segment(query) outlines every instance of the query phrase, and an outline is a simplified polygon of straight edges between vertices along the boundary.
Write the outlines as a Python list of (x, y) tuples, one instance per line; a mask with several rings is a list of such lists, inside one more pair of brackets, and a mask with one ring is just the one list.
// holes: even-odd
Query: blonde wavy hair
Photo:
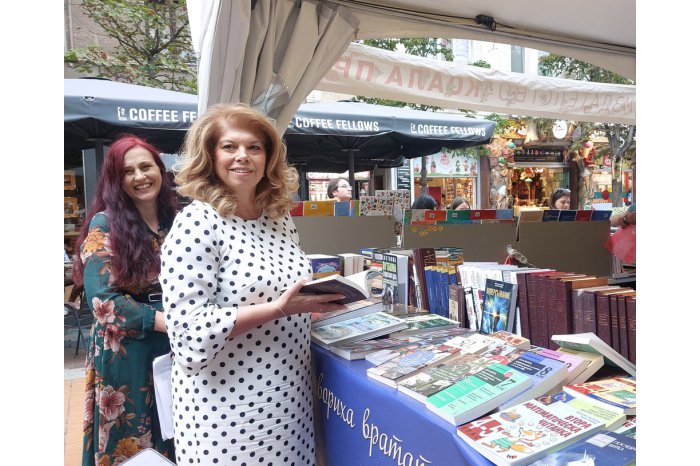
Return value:
[(246, 104), (218, 104), (212, 106), (193, 123), (186, 135), (184, 145), (184, 162), (175, 169), (175, 181), (178, 186), (177, 190), (180, 194), (212, 205), (221, 216), (229, 217), (235, 213), (237, 205), (237, 198), (219, 178), (215, 173), (214, 164), (215, 148), (224, 131), (230, 128), (238, 128), (261, 134), (266, 155), (265, 175), (256, 187), (256, 206), (273, 218), (283, 217), (291, 208), (293, 203), (292, 194), (297, 191), (299, 184), (297, 170), (286, 165), (286, 147), (278, 135), (275, 127), (266, 116)]

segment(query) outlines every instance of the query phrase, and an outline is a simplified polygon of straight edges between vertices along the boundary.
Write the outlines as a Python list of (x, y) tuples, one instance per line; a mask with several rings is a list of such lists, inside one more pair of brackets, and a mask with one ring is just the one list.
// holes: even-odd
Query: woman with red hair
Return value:
[(78, 240), (80, 258), (74, 266), (73, 277), (75, 284), (84, 286), (86, 298), (94, 316), (86, 362), (86, 389), (83, 431), (84, 435), (83, 466), (91, 465), (118, 464), (144, 448), (152, 448), (173, 460), (173, 443), (162, 439), (156, 411), (153, 383), (152, 360), (170, 350), (163, 317), (160, 285), (158, 279), (160, 268), (160, 247), (179, 208), (157, 149), (142, 139), (131, 135), (126, 135), (113, 142), (108, 151), (97, 185), (96, 196)]

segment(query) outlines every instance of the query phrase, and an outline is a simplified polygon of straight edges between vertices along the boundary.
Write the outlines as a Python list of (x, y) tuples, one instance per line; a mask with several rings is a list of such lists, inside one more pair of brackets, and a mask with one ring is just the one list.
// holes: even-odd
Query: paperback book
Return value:
[(520, 392), (500, 405), (498, 410), (504, 410), (522, 402), (545, 394), (562, 383), (568, 373), (566, 366), (563, 362), (554, 360), (533, 352), (526, 351), (518, 358), (509, 363), (508, 366), (529, 377), (532, 383), (529, 388)]
[(585, 465), (624, 466), (632, 466), (636, 464), (636, 440), (614, 432), (602, 431), (592, 436), (578, 441), (533, 463), (532, 466), (552, 466)]
[(554, 402), (567, 403), (571, 406), (579, 410), (588, 414), (599, 421), (603, 422), (605, 429), (614, 430), (620, 428), (625, 422), (628, 416), (610, 409), (594, 404), (582, 398), (575, 397), (563, 391), (541, 397), (536, 398), (544, 403), (549, 404)]
[(427, 331), (455, 327), (460, 327), (459, 322), (434, 314), (422, 314), (424, 315), (402, 316), (396, 316), (405, 320), (407, 327), (399, 332), (395, 332), (391, 337), (399, 338), (403, 338), (407, 336)]
[(572, 334), (560, 335), (553, 335), (551, 339), (552, 341), (562, 347), (577, 350), (601, 354), (604, 358), (605, 364), (612, 365), (619, 367), (632, 376), (636, 376), (636, 366), (591, 332)]
[(457, 435), (469, 445), (498, 466), (516, 466), (527, 465), (604, 429), (604, 423), (565, 403), (560, 403), (555, 400), (548, 402), (535, 398), (514, 406), (509, 409), (486, 416), (458, 427)]
[(388, 338), (377, 338), (379, 339), (365, 340), (352, 342), (345, 344), (335, 345), (330, 347), (330, 351), (348, 360), (352, 360), (365, 359), (366, 355), (382, 350), (393, 349), (407, 345), (407, 341)]
[(563, 347), (559, 347), (556, 351), (563, 354), (568, 354), (582, 358), (584, 367), (582, 371), (570, 381), (566, 384), (573, 384), (582, 383), (586, 381), (598, 371), (604, 364), (604, 358), (601, 354), (575, 350), (573, 349)]
[(402, 320), (396, 317), (380, 312), (369, 314), (333, 324), (321, 326), (311, 330), (311, 340), (327, 349), (332, 345), (348, 343), (348, 342), (360, 340), (366, 340), (391, 333), (392, 331), (407, 327), (406, 323)]
[(382, 311), (383, 307), (381, 302), (363, 299), (352, 303), (347, 304), (345, 309), (323, 313), (311, 313), (311, 328), (316, 328), (325, 325), (329, 325), (376, 312)]
[(586, 367), (586, 362), (582, 357), (569, 353), (562, 352), (545, 348), (536, 347), (530, 350), (542, 356), (564, 363), (567, 368), (567, 375), (558, 387), (552, 389), (557, 392), (561, 391), (561, 387), (565, 384), (571, 384), (583, 371)]
[(363, 286), (352, 280), (336, 273), (336, 274), (328, 276), (307, 282), (300, 290), (300, 293), (319, 294), (341, 294), (345, 297), (331, 302), (342, 304), (347, 304), (362, 300), (369, 300), (370, 296), (368, 292)]
[(576, 397), (583, 398), (590, 402), (619, 412), (628, 415), (636, 415), (636, 379), (632, 377), (611, 377), (601, 380), (564, 386), (562, 390)]
[(367, 369), (367, 376), (390, 386), (396, 388), (397, 383), (418, 371), (435, 365), (450, 358), (456, 357), (460, 354), (458, 349), (445, 345), (439, 345), (435, 344), (415, 349), (408, 347), (402, 348), (397, 356), (377, 366)]
[(312, 278), (317, 279), (336, 274), (342, 274), (341, 264), (341, 260), (339, 256), (322, 254), (307, 254), (306, 256), (312, 268)]
[(630, 416), (621, 426), (614, 430), (615, 432), (623, 435), (630, 438), (636, 439), (636, 427), (637, 421), (636, 423), (637, 416)]
[(426, 407), (451, 423), (456, 426), (469, 422), (482, 416), (497, 408), (500, 404), (520, 392), (530, 387), (531, 379), (527, 376), (502, 364), (494, 363), (478, 372), (465, 378), (446, 388), (426, 398)]

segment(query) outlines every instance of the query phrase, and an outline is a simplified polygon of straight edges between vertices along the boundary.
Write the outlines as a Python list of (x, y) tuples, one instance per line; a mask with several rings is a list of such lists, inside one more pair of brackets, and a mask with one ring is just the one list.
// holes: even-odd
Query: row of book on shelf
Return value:
[[(609, 445), (619, 459), (634, 454), (636, 425), (636, 367), (629, 357), (634, 334), (621, 337), (619, 319), (634, 315), (634, 290), (603, 285), (605, 279), (578, 274), (500, 264), (463, 262), (459, 248), (392, 249), (361, 250), (364, 268), (357, 273), (354, 259), (343, 258), (342, 264), (353, 264), (347, 276), (336, 274), (322, 278), (328, 292), (349, 289), (356, 293), (344, 310), (312, 316), (312, 341), (346, 360), (365, 359), (375, 366), (367, 369), (367, 376), (423, 403), (426, 408), (456, 426), (460, 438), (496, 464), (558, 464), (556, 458), (572, 459), (579, 450), (592, 452)], [(381, 296), (371, 292), (365, 276), (371, 271), (383, 277)], [(589, 309), (584, 324), (582, 298), (601, 309), (591, 318)], [(601, 329), (613, 320), (611, 306), (617, 317), (616, 338)]]

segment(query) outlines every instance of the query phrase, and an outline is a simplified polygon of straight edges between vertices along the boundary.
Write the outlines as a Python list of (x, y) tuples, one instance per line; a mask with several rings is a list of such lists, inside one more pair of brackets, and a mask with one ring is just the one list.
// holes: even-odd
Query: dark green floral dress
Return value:
[[(111, 251), (108, 220), (105, 213), (98, 213), (93, 218), (81, 249), (81, 259), (84, 265), (84, 283), (87, 299), (94, 316), (86, 362), (86, 386), (83, 430), (84, 434), (83, 466), (116, 466), (144, 448), (153, 448), (170, 459), (174, 458), (172, 440), (163, 441), (158, 423), (153, 385), (152, 362), (154, 358), (170, 351), (167, 334), (154, 331), (155, 311), (162, 311), (162, 302), (157, 298), (160, 289), (156, 275), (138, 295), (115, 288), (112, 284), (110, 263)], [(159, 250), (167, 231), (161, 228), (157, 234), (151, 232), (154, 249)]]

